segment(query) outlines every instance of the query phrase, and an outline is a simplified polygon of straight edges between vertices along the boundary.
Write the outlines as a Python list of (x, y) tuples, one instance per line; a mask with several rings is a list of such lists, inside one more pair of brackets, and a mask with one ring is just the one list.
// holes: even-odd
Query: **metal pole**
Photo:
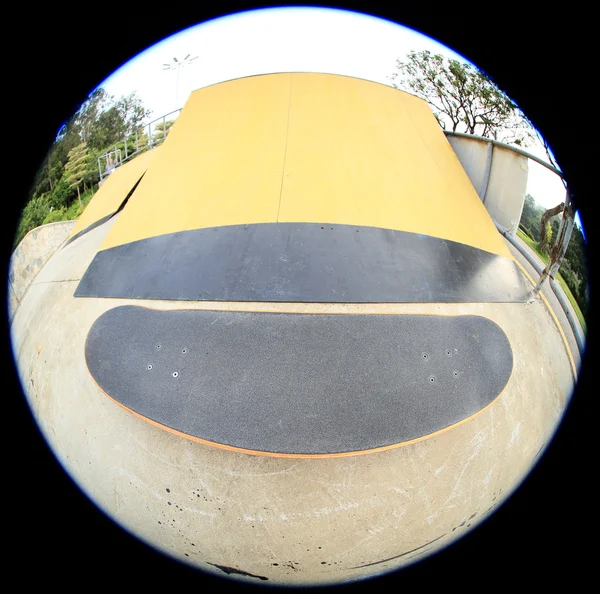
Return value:
[(166, 139), (166, 116), (163, 116), (163, 140)]
[(101, 157), (103, 156), (99, 156), (98, 158), (99, 176), (101, 182), (103, 179), (101, 163)]
[(492, 141), (488, 141), (488, 146), (486, 158), (486, 163), (482, 185), (480, 192), (480, 198), (485, 205), (485, 200), (489, 183), (490, 176), (492, 164), (493, 154), (494, 145)]
[[(580, 354), (583, 354), (585, 347), (585, 340), (581, 334), (575, 317), (571, 311), (571, 305), (563, 298), (561, 289), (552, 278), (549, 285), (562, 308), (566, 316), (576, 341)], [(495, 222), (497, 229), (523, 256), (538, 274), (542, 274), (542, 268), (525, 247), (523, 247), (515, 237), (513, 237), (509, 230), (502, 228), (499, 224)]]
[(551, 251), (549, 260), (541, 275), (537, 285), (534, 290), (534, 294), (538, 294), (547, 277), (553, 279), (557, 273), (569, 243), (573, 227), (574, 219), (574, 214), (570, 204), (570, 197), (567, 191), (560, 227), (555, 243)]

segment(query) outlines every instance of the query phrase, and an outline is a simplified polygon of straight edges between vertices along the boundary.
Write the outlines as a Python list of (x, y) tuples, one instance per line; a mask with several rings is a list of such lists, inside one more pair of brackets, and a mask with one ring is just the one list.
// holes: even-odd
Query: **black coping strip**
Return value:
[(375, 449), (421, 438), (459, 423), (481, 411), (500, 395), (512, 375), (513, 357), (509, 340), (497, 324), (483, 316), (294, 314), (286, 313), (191, 310), (159, 310), (129, 305), (110, 309), (95, 321), (86, 339), (85, 356), (90, 373), (103, 391), (126, 408), (165, 427), (208, 442), (251, 451), (287, 454), (333, 454)]
[(123, 209), (131, 196), (138, 186), (146, 172), (144, 172), (136, 182), (116, 210), (104, 216), (80, 231), (75, 235), (67, 240), (67, 242), (62, 246), (65, 247), (83, 235), (91, 231), (109, 220)]
[(76, 290), (75, 297), (95, 297), (170, 300), (352, 303), (447, 302), (526, 302), (529, 298), (529, 290), (520, 271), (513, 260), (471, 246), (426, 235), (374, 227), (307, 223), (265, 223), (204, 228), (156, 236), (107, 249), (97, 253)]

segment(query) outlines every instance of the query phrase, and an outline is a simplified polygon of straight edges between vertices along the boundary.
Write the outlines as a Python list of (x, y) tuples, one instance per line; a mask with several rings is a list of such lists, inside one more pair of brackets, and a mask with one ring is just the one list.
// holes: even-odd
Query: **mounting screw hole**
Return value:
[(148, 370), (151, 370), (153, 367), (150, 363), (147, 367)]
[(433, 384), (434, 382), (435, 384), (435, 380), (434, 376), (430, 376), (429, 378), (429, 382)]
[(183, 348), (181, 352), (182, 354), (186, 354), (187, 352), (187, 348)]
[(454, 370), (456, 371), (453, 371), (453, 375), (456, 379), (459, 375), (458, 371)]
[(428, 353), (424, 352), (423, 351), (422, 355), (421, 355), (424, 360), (427, 360), (429, 357)]
[(161, 344), (157, 344), (156, 347), (157, 350), (161, 349)]
[(446, 354), (447, 356), (451, 356), (451, 351), (449, 348), (447, 351), (446, 349)]
[(175, 372), (173, 372), (172, 376), (175, 378), (177, 378), (179, 374), (178, 373), (176, 370)]

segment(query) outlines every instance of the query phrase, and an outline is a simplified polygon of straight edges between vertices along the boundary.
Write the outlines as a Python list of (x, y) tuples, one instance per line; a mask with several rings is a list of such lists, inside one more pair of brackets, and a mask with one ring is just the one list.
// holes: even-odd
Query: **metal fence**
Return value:
[[(570, 305), (562, 294), (561, 288), (555, 284), (555, 279), (569, 244), (574, 224), (574, 211), (569, 190), (566, 186), (566, 195), (564, 201), (564, 206), (558, 233), (549, 257), (548, 263), (543, 268), (539, 265), (529, 252), (527, 248), (518, 241), (510, 230), (504, 228), (494, 221), (499, 231), (526, 259), (540, 276), (534, 289), (534, 295), (538, 295), (545, 281), (549, 279), (550, 286), (565, 313), (574, 335), (574, 336), (581, 355), (585, 349), (585, 339), (580, 330)], [(500, 147), (525, 157), (543, 166), (564, 180), (563, 172), (540, 158), (520, 148), (497, 141), (479, 136), (449, 131), (444, 131), (447, 137), (454, 136), (488, 142), (488, 150), (482, 190), (482, 199), (485, 204), (485, 193), (489, 181), (492, 153), (495, 146)]]
[[(142, 152), (154, 148), (165, 140), (168, 133), (167, 122), (170, 119), (176, 119), (182, 108), (179, 108), (147, 123), (141, 126), (122, 140), (117, 143), (98, 157), (98, 169), (101, 182), (114, 170)], [(157, 132), (156, 128), (158, 123), (162, 123), (162, 129)]]

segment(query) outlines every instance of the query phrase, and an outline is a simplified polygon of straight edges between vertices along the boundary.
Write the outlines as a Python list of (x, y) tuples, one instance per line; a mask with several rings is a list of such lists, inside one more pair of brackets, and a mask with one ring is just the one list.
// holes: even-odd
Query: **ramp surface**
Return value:
[(463, 244), (408, 232), (360, 226), (278, 223), (262, 224), (206, 228), (158, 236), (114, 247), (98, 253), (78, 285), (74, 296), (169, 300), (250, 301), (344, 303), (419, 302), (525, 302), (531, 294), (514, 260)]
[(194, 310), (161, 311), (135, 306), (121, 306), (105, 312), (92, 326), (85, 345), (86, 362), (94, 379), (107, 395), (141, 417), (189, 437), (225, 447), (286, 455), (308, 455), (349, 453), (381, 448), (419, 439), (463, 421), (489, 405), (504, 389), (512, 373), (512, 349), (502, 329), (489, 319), (479, 316), (290, 314)]
[(264, 223), (321, 223), (370, 226), (418, 233), (461, 243), (512, 259), (470, 181), (428, 105), (420, 99), (387, 86), (351, 77), (316, 73), (282, 73), (243, 78), (206, 87), (192, 93), (155, 160), (100, 249), (106, 249), (155, 236), (208, 227)]
[(157, 148), (145, 152), (115, 170), (107, 177), (102, 185), (93, 196), (78, 220), (69, 237), (69, 242), (104, 222), (119, 210), (124, 201), (129, 197), (155, 157), (159, 149)]

